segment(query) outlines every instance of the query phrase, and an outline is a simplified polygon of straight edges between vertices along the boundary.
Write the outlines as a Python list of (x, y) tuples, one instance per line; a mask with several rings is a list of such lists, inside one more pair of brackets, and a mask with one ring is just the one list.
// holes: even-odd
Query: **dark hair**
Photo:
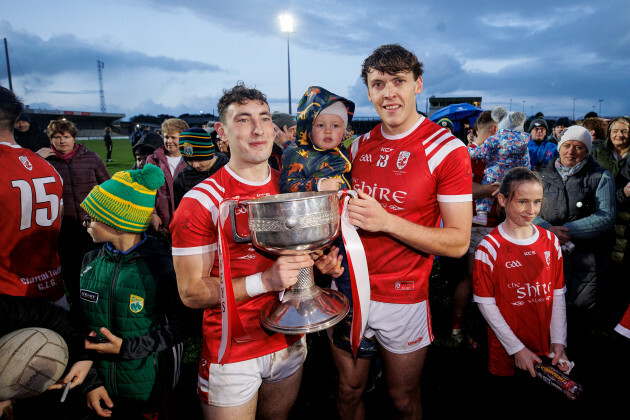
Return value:
[(46, 132), (50, 140), (56, 134), (61, 134), (66, 132), (70, 134), (74, 138), (76, 138), (78, 131), (75, 125), (70, 121), (63, 119), (57, 120), (51, 120), (47, 127)]
[(601, 119), (597, 117), (589, 117), (582, 122), (582, 126), (588, 130), (594, 130), (595, 132), (594, 137), (593, 135), (593, 140), (599, 139), (600, 140), (604, 140), (606, 133), (606, 126), (605, 122)]
[(487, 110), (480, 113), (475, 123), (474, 127), (476, 132), (479, 128), (495, 122), (492, 118), (491, 115), (491, 111)]
[(238, 81), (236, 85), (232, 88), (223, 90), (223, 96), (219, 99), (218, 106), (219, 118), (222, 123), (226, 122), (225, 117), (226, 111), (229, 105), (236, 102), (241, 105), (249, 101), (258, 101), (268, 106), (268, 104), (266, 95), (254, 88), (249, 88), (245, 86), (243, 81)]
[(538, 173), (524, 167), (516, 167), (507, 172), (502, 181), (499, 188), (499, 194), (503, 195), (509, 203), (512, 198), (517, 185), (524, 182), (532, 182), (537, 183), (543, 186), (542, 179)]
[(372, 54), (364, 60), (362, 65), (361, 76), (367, 87), (367, 77), (369, 72), (373, 70), (392, 75), (408, 71), (412, 71), (415, 81), (423, 74), (423, 63), (419, 62), (415, 54), (409, 51), (403, 47), (397, 44), (388, 44), (381, 46), (374, 50)]
[(0, 87), (0, 131), (13, 131), (13, 128), (24, 108), (22, 101), (10, 90), (4, 87)]

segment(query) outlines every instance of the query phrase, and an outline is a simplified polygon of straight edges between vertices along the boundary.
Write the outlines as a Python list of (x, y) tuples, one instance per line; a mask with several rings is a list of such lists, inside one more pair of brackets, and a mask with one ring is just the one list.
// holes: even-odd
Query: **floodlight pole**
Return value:
[(288, 105), (289, 115), (293, 114), (292, 113), (291, 96), (291, 86), (290, 65), (290, 33), (287, 33), (287, 53), (288, 75)]
[(294, 32), (294, 21), (292, 16), (288, 13), (279, 16), (280, 22), (281, 32), (286, 33), (287, 35), (287, 57), (288, 79), (288, 103), (289, 114), (292, 114), (291, 97), (291, 89), (290, 66), (290, 34)]
[(4, 38), (5, 53), (6, 57), (7, 69), (9, 85), (10, 90), (13, 92), (13, 88), (12, 81), (10, 65), (9, 58), (8, 47), (7, 38)]

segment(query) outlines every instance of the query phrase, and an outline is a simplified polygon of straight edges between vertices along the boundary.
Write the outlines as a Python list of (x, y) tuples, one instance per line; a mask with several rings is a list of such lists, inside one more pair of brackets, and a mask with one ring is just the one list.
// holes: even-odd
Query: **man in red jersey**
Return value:
[(61, 270), (57, 251), (62, 207), (62, 180), (53, 167), (31, 150), (23, 148), (16, 143), (13, 135), (14, 125), (23, 109), (23, 104), (12, 91), (0, 86), (0, 159), (2, 166), (0, 173), (0, 260), (0, 293), (16, 296), (39, 297), (47, 299), (69, 310), (61, 277)]
[[(447, 130), (429, 121), (416, 111), (416, 95), (422, 92), (422, 65), (414, 54), (398, 45), (383, 45), (375, 50), (363, 63), (362, 76), (367, 87), (368, 97), (383, 121), (371, 131), (356, 139), (351, 146), (353, 188), (358, 191), (359, 199), (351, 200), (348, 208), (350, 221), (357, 226), (366, 252), (371, 286), (371, 301), (365, 336), (377, 340), (383, 357), (389, 393), (400, 418), (421, 418), (420, 379), (429, 344), (433, 340), (428, 302), (428, 282), (434, 255), (458, 257), (467, 252), (471, 227), (471, 172), (470, 161), (464, 144)], [(366, 383), (370, 362), (367, 358), (353, 359), (350, 354), (331, 346), (339, 376), (337, 404), (342, 419), (365, 418), (362, 396)]]
[[(230, 144), (230, 161), (216, 173), (189, 191), (182, 200), (170, 225), (173, 239), (173, 255), (179, 290), (183, 302), (191, 308), (205, 308), (203, 323), (204, 342), (199, 373), (198, 388), (204, 418), (221, 419), (287, 418), (298, 393), (306, 351), (305, 340), (301, 336), (269, 333), (261, 328), (259, 321), (261, 309), (267, 303), (278, 298), (277, 292), (285, 289), (295, 283), (300, 269), (312, 266), (313, 262), (309, 256), (282, 256), (274, 261), (254, 248), (250, 243), (238, 244), (234, 242), (229, 219), (219, 205), (225, 199), (236, 197), (257, 197), (279, 193), (279, 173), (268, 166), (268, 159), (273, 146), (274, 128), (265, 95), (240, 83), (233, 88), (225, 91), (218, 105), (220, 121), (214, 124), (219, 137)], [(221, 294), (219, 276), (218, 232), (220, 222), (224, 231), (230, 258), (233, 291), (242, 324), (253, 340), (245, 342), (231, 341), (230, 353), (220, 362), (222, 327)]]

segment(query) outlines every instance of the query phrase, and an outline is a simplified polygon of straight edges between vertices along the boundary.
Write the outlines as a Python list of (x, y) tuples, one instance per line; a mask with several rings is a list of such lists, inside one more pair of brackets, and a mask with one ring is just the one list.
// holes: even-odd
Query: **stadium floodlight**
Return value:
[(290, 34), (294, 32), (294, 20), (292, 15), (287, 13), (279, 15), (280, 26), (281, 32), (287, 34), (287, 52), (288, 74), (288, 104), (289, 114), (292, 114), (291, 103), (291, 89), (290, 66)]

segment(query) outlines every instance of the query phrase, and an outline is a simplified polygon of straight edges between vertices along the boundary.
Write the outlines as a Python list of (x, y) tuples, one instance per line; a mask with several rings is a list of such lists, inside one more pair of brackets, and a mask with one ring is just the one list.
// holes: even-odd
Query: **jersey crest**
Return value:
[(24, 156), (19, 156), (19, 159), (20, 161), (27, 170), (32, 171), (33, 167), (33, 166), (29, 160), (28, 157)]
[(407, 164), (410, 156), (410, 152), (406, 151), (401, 151), (399, 154), (397, 161), (397, 169), (402, 170)]
[(130, 297), (130, 303), (129, 307), (132, 313), (138, 313), (143, 310), (144, 304), (144, 298), (141, 297), (133, 294), (131, 294)]

